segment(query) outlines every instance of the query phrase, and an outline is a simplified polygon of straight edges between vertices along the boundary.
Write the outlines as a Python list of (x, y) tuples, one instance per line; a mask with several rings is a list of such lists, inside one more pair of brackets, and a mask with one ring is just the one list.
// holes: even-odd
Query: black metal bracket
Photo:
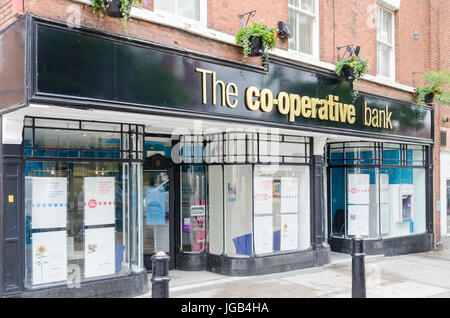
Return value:
[(246, 13), (240, 14), (238, 16), (240, 19), (240, 23), (242, 23), (243, 19), (246, 15), (248, 15), (247, 20), (245, 24), (246, 25), (247, 25), (251, 17), (256, 17), (256, 10), (251, 11)]
[[(339, 61), (345, 57), (346, 53), (349, 53), (349, 57), (350, 56), (354, 54), (357, 55), (359, 54), (359, 50), (358, 45), (355, 50), (353, 47), (353, 43), (352, 45), (348, 45), (340, 46), (336, 47), (338, 51), (338, 61)], [(342, 48), (346, 48), (341, 58), (340, 54), (340, 51)]]

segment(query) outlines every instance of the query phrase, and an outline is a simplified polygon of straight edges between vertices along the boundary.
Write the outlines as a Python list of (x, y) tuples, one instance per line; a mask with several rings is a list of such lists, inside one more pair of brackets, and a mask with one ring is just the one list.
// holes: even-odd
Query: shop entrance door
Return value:
[(144, 264), (147, 270), (151, 271), (152, 267), (151, 257), (158, 251), (163, 251), (170, 256), (170, 269), (173, 269), (175, 265), (174, 248), (174, 194), (173, 179), (174, 168), (170, 165), (169, 160), (163, 156), (157, 154), (145, 160), (143, 178), (144, 189), (143, 193), (144, 205), (144, 222), (143, 226), (144, 230)]

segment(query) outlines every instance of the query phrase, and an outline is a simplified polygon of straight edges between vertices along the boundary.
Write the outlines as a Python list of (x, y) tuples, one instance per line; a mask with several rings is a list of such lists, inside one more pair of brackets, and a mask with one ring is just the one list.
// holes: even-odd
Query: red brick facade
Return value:
[[(423, 78), (420, 74), (428, 70), (450, 69), (450, 0), (402, 0), (400, 8), (395, 14), (395, 79), (397, 83), (410, 87), (423, 84)], [(376, 13), (375, 6), (376, 0), (345, 1), (341, 0), (319, 0), (318, 22), (319, 26), (319, 61), (333, 64), (337, 58), (337, 46), (353, 44), (361, 46), (361, 55), (368, 58), (370, 63), (370, 75), (376, 76), (377, 47), (375, 19)], [(130, 38), (136, 38), (199, 52), (223, 58), (242, 62), (241, 48), (229, 43), (213, 40), (181, 29), (142, 20), (134, 19), (128, 24), (128, 34)], [(223, 1), (215, 0), (207, 0), (207, 29), (213, 30), (233, 36), (239, 28), (239, 14), (255, 10), (257, 19), (274, 26), (279, 21), (288, 21), (288, 1), (270, 0), (261, 1), (253, 0), (244, 1), (232, 0)], [(126, 35), (119, 19), (106, 17), (102, 25), (89, 5), (77, 1), (63, 0), (24, 0), (25, 13), (65, 22), (70, 14), (67, 7), (74, 6), (80, 9), (82, 26), (100, 29), (105, 32)], [(450, 117), (450, 106), (436, 104), (435, 121), (435, 131), (436, 145), (433, 150), (434, 160), (434, 200), (439, 200), (439, 176), (440, 126), (450, 129), (450, 121), (444, 124), (442, 119), (445, 115)], [(396, 88), (371, 81), (362, 81), (361, 86), (362, 90), (407, 101), (414, 102), (412, 94), (406, 90)], [(18, 0), (0, 0), (0, 30), (15, 21), (16, 13), (13, 9), (13, 2)], [(438, 214), (434, 215), (436, 239), (439, 240), (440, 226)], [(153, 0), (149, 0), (141, 6), (149, 10), (153, 10)], [(287, 50), (287, 40), (279, 41), (278, 47), (283, 50)], [(261, 64), (260, 58), (249, 58), (246, 63)], [(413, 36), (416, 30), (418, 34), (418, 40)]]

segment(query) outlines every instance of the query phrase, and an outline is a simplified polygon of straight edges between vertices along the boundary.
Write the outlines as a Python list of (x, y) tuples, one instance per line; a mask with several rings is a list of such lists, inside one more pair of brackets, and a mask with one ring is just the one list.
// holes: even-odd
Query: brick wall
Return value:
[(15, 18), (12, 5), (12, 1), (10, 0), (0, 0), (0, 30), (5, 28), (9, 25), (14, 22), (16, 18)]

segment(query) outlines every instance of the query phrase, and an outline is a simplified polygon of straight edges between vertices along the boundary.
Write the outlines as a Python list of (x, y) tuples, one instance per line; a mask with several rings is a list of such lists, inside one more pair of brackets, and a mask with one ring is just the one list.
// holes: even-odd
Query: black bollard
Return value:
[(164, 252), (158, 252), (152, 256), (152, 276), (151, 280), (152, 284), (152, 298), (169, 298), (169, 283), (170, 279), (169, 275), (169, 263), (170, 257)]
[(355, 236), (353, 239), (352, 263), (352, 298), (366, 298), (365, 270), (365, 263), (364, 259), (365, 255), (363, 249), (363, 241), (360, 236)]

